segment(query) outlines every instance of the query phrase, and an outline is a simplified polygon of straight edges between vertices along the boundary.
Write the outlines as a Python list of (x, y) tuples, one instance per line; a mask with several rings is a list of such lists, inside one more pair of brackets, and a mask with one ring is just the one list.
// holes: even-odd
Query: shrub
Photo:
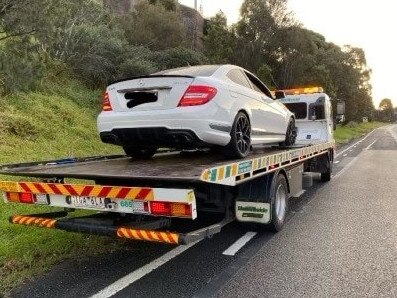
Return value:
[(153, 53), (152, 57), (153, 61), (157, 64), (159, 69), (163, 70), (165, 69), (169, 69), (178, 67), (199, 65), (208, 63), (208, 59), (202, 54), (196, 51), (189, 49), (181, 47), (176, 47), (178, 48), (174, 48), (166, 50)]

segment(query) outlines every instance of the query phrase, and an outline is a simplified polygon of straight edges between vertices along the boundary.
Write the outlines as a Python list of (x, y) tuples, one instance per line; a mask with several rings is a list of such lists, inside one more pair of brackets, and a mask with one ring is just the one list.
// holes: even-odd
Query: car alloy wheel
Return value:
[(244, 114), (240, 114), (242, 115), (237, 119), (235, 134), (237, 147), (239, 151), (240, 151), (242, 155), (246, 155), (249, 152), (251, 144), (251, 129), (250, 124), (247, 118)]
[(249, 153), (251, 149), (251, 126), (247, 115), (243, 112), (239, 112), (235, 118), (232, 127), (231, 134), (230, 132), (231, 139), (228, 145), (223, 148), (224, 155), (229, 158), (242, 158), (246, 157)]

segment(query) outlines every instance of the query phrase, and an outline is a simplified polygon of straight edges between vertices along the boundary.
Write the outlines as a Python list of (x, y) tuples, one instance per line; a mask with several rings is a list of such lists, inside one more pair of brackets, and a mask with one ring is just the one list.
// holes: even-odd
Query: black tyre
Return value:
[(283, 174), (279, 174), (277, 177), (275, 182), (272, 188), (270, 193), (271, 215), (271, 222), (267, 228), (275, 232), (281, 231), (285, 223), (288, 210), (288, 202), (289, 198), (287, 182), (285, 177)]
[(141, 148), (124, 146), (123, 148), (126, 154), (131, 157), (138, 159), (147, 159), (153, 157), (157, 151), (158, 148), (149, 148), (143, 149)]
[(297, 134), (297, 129), (295, 125), (295, 121), (294, 118), (291, 118), (289, 122), (287, 130), (286, 135), (285, 141), (280, 143), (280, 146), (286, 147), (294, 145), (296, 140)]
[(329, 182), (331, 180), (332, 172), (332, 164), (329, 158), (327, 156), (326, 163), (326, 171), (321, 173), (321, 181), (324, 182)]
[(236, 117), (233, 124), (231, 132), (231, 139), (228, 145), (223, 148), (224, 154), (226, 156), (229, 158), (242, 158), (246, 157), (249, 153), (251, 149), (251, 126), (248, 118), (246, 114), (242, 112), (239, 112)]

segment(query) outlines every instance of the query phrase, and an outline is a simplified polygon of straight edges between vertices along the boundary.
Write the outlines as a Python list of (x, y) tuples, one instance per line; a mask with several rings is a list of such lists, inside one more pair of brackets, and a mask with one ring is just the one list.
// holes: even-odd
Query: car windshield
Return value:
[(218, 68), (219, 70), (220, 65), (201, 65), (203, 66), (198, 66), (186, 67), (171, 69), (155, 73), (152, 75), (176, 75), (187, 76), (191, 76), (195, 77), (200, 76), (208, 77), (213, 75)]

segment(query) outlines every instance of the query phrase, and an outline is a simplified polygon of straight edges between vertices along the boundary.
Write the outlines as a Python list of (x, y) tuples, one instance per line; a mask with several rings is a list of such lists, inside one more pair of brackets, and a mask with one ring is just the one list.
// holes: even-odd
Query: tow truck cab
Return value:
[(328, 95), (323, 90), (321, 87), (314, 87), (312, 88), (304, 88), (283, 90), (285, 97), (279, 100), (286, 105), (289, 110), (295, 114), (296, 120), (296, 125), (298, 129), (296, 144), (315, 144), (334, 141), (333, 135), (334, 125), (333, 115), (331, 101)]

